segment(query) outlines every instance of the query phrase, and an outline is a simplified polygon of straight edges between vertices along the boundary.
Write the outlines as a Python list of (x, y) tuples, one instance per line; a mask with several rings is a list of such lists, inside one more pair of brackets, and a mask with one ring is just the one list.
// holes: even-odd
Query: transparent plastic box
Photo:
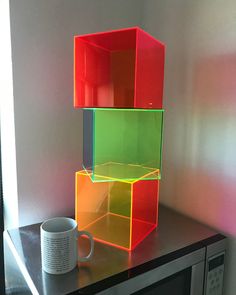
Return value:
[(92, 182), (91, 177), (84, 169), (76, 173), (76, 197), (75, 216), (81, 230), (87, 230), (94, 236), (95, 240), (114, 246), (127, 250), (132, 250), (152, 231), (157, 227), (158, 213), (158, 202), (159, 180), (154, 180), (140, 179), (136, 181), (132, 181)]
[(78, 108), (132, 108), (161, 109), (163, 96), (164, 62), (165, 47), (163, 43), (157, 40), (144, 31), (137, 27), (131, 28), (85, 35), (79, 36), (75, 36), (74, 41), (74, 106)]
[(123, 180), (134, 181), (140, 178), (153, 179), (161, 179), (162, 140), (163, 110), (125, 109), (105, 109), (99, 108), (97, 109), (83, 109), (83, 167), (88, 171), (93, 182), (104, 181)]

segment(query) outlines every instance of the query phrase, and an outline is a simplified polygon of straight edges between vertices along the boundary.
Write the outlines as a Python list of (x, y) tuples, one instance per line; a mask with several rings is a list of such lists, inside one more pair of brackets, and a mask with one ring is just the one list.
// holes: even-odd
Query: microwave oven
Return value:
[[(40, 243), (40, 224), (36, 224), (9, 230), (5, 234), (5, 238), (9, 251), (13, 254), (14, 268), (12, 270), (8, 258), (5, 264), (9, 266), (6, 275), (6, 280), (11, 283), (11, 289), (18, 290), (27, 290), (34, 295), (50, 295), (74, 294), (89, 295), (93, 294), (104, 295), (139, 295), (143, 294), (148, 295), (223, 295), (223, 284), (226, 244), (227, 239), (219, 233), (191, 219), (164, 206), (159, 205), (159, 223), (158, 228), (148, 235), (133, 251), (129, 252), (97, 242), (95, 242), (94, 256), (90, 262), (79, 264), (77, 268), (65, 275), (55, 276), (44, 273), (41, 266)], [(82, 255), (88, 253), (89, 244), (86, 238), (79, 241), (79, 250)], [(20, 268), (16, 274), (16, 263)]]
[(110, 288), (96, 294), (103, 295), (122, 295), (126, 294), (141, 295), (212, 295), (223, 295), (223, 288), (224, 268), (226, 244), (226, 240), (224, 236), (218, 235), (219, 240), (205, 245), (201, 248), (181, 257), (174, 259), (155, 268)]

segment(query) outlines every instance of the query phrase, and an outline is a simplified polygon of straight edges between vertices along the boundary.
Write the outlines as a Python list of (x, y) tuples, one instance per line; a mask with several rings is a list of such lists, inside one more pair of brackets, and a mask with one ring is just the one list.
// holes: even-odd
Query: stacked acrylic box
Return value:
[(164, 45), (139, 28), (126, 29), (80, 36), (76, 36), (74, 42), (74, 107), (83, 109), (83, 170), (76, 173), (76, 203), (75, 214), (81, 230), (85, 229), (91, 232), (96, 240), (128, 250), (132, 250), (157, 226), (159, 181), (161, 177), (162, 136), (163, 114), (162, 104), (164, 69)]

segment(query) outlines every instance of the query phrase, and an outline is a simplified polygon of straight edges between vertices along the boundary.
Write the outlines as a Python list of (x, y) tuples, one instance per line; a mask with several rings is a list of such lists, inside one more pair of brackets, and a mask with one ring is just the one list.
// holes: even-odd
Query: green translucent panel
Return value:
[[(84, 168), (91, 172), (92, 181), (104, 181), (121, 180), (134, 181), (141, 178), (154, 179), (160, 179), (161, 160), (162, 138), (163, 110), (120, 109), (86, 109), (84, 112), (84, 140)], [(88, 145), (92, 146), (92, 150), (87, 149)], [(93, 132), (91, 133), (91, 127)]]

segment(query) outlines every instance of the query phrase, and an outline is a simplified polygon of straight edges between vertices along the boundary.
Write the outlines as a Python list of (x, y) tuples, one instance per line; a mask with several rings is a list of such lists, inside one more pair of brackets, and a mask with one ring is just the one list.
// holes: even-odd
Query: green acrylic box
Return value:
[(94, 108), (92, 109), (83, 109), (83, 166), (90, 176), (93, 182), (121, 180), (134, 181), (141, 178), (150, 179), (161, 179), (162, 136), (163, 124), (163, 109), (124, 109)]

